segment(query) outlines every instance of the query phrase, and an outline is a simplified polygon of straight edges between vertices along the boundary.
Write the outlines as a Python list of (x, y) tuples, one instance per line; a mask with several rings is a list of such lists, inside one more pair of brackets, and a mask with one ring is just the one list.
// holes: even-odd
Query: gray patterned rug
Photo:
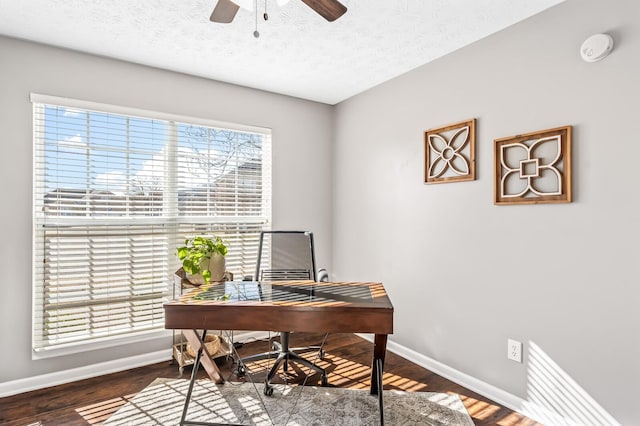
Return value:
[[(199, 380), (194, 389), (187, 419), (224, 424), (305, 426), (310, 425), (333, 425), (355, 426), (379, 424), (378, 400), (366, 390), (358, 390), (327, 387), (320, 387), (275, 385), (274, 396), (264, 397), (262, 384), (227, 382), (223, 385), (217, 385), (207, 380)], [(473, 422), (458, 396), (441, 393), (384, 390), (385, 425), (394, 425), (473, 426)], [(189, 381), (182, 379), (157, 379), (111, 416), (103, 425), (107, 426), (126, 425), (179, 425)]]

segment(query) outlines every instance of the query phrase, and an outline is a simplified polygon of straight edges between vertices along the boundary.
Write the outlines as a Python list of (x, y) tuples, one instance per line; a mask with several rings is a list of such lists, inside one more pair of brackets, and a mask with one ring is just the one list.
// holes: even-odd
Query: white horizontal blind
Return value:
[(153, 113), (118, 113), (118, 107), (86, 108), (86, 103), (47, 97), (40, 102), (36, 96), (34, 103), (34, 350), (41, 351), (164, 329), (163, 304), (171, 296), (174, 271), (180, 266), (175, 255), (176, 247), (194, 235), (220, 235), (228, 246), (227, 269), (239, 277), (252, 273), (256, 261), (259, 232), (269, 227), (271, 194), (270, 133), (266, 130), (240, 130), (190, 123), (183, 118), (153, 118)]

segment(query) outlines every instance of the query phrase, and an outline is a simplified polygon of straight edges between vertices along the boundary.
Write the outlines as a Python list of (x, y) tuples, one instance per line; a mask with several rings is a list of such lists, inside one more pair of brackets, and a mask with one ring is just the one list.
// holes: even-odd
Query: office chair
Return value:
[[(255, 276), (244, 278), (250, 280), (254, 278), (260, 282), (268, 282), (298, 280), (308, 280), (317, 281), (313, 236), (312, 232), (300, 231), (262, 231), (260, 237)], [(313, 346), (301, 348), (289, 348), (290, 331), (280, 331), (280, 342), (273, 342), (273, 350), (240, 359), (238, 363), (238, 375), (246, 374), (245, 362), (274, 358), (276, 359), (265, 380), (264, 394), (268, 396), (272, 395), (273, 389), (270, 383), (282, 364), (283, 371), (287, 371), (289, 362), (294, 362), (307, 367), (321, 374), (321, 382), (323, 386), (327, 385), (327, 376), (325, 370), (301, 356), (296, 352), (317, 351), (321, 360), (324, 354), (321, 346)]]

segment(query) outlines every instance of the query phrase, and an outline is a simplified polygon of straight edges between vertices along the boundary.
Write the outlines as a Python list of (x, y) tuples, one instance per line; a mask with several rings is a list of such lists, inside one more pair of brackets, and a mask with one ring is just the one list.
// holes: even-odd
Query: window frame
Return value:
[[(55, 225), (69, 223), (90, 225), (97, 222), (90, 217), (58, 217), (54, 220), (47, 219), (44, 213), (37, 211), (38, 204), (46, 192), (43, 182), (45, 182), (44, 167), (37, 164), (45, 146), (42, 115), (39, 115), (37, 109), (49, 105), (86, 111), (121, 115), (138, 118), (167, 121), (173, 124), (174, 130), (176, 124), (210, 127), (242, 133), (255, 133), (263, 136), (261, 167), (262, 189), (262, 216), (230, 216), (226, 217), (192, 216), (181, 217), (177, 207), (178, 199), (172, 200), (176, 205), (168, 209), (172, 216), (167, 216), (163, 207), (163, 216), (138, 218), (132, 217), (112, 217), (99, 220), (98, 227), (107, 223), (133, 226), (143, 221), (146, 227), (155, 222), (162, 223), (173, 229), (174, 234), (178, 235), (177, 229), (184, 224), (200, 225), (213, 227), (217, 224), (244, 224), (252, 222), (264, 229), (270, 229), (272, 218), (271, 202), (273, 189), (272, 182), (271, 129), (263, 127), (245, 125), (143, 109), (47, 95), (31, 93), (30, 100), (33, 105), (33, 192), (32, 279), (32, 359), (47, 358), (171, 336), (171, 331), (157, 328), (141, 331), (134, 331), (125, 334), (36, 348), (37, 343), (44, 340), (38, 338), (38, 327), (41, 336), (44, 322), (36, 316), (36, 309), (44, 309), (39, 294), (43, 292), (42, 273), (37, 269), (42, 267), (43, 258), (40, 251), (38, 233), (45, 222)], [(169, 270), (179, 267), (179, 263), (171, 251), (170, 245), (167, 252), (161, 255), (167, 256)], [(172, 184), (177, 186), (178, 182), (176, 161), (170, 161), (174, 168), (168, 172), (173, 175), (166, 181), (172, 180)], [(173, 283), (167, 277), (167, 291), (170, 296), (175, 292)], [(173, 135), (169, 138), (176, 138), (171, 144), (177, 150), (178, 143), (177, 136)], [(177, 196), (179, 192), (168, 189), (170, 193)]]

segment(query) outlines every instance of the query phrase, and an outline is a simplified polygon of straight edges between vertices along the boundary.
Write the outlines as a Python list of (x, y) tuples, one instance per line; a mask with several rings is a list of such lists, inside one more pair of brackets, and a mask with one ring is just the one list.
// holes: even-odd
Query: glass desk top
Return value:
[(285, 281), (269, 282), (241, 281), (231, 281), (220, 283), (212, 283), (187, 292), (178, 299), (182, 303), (205, 303), (210, 302), (235, 303), (286, 304), (308, 304), (321, 305), (328, 304), (361, 305), (377, 304), (388, 299), (382, 285), (377, 283), (331, 283), (307, 281)]

